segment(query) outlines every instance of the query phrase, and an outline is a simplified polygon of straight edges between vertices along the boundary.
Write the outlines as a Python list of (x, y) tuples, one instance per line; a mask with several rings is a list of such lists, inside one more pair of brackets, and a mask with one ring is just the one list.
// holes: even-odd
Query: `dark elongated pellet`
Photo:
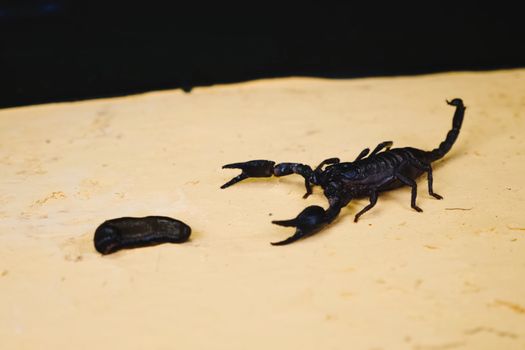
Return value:
[(102, 254), (108, 254), (113, 253), (121, 249), (150, 246), (165, 243), (181, 243), (186, 241), (189, 237), (191, 233), (191, 228), (181, 221), (169, 217), (157, 216), (150, 216), (141, 218), (125, 217), (108, 220), (101, 224), (96, 230), (94, 237), (94, 243), (96, 250)]

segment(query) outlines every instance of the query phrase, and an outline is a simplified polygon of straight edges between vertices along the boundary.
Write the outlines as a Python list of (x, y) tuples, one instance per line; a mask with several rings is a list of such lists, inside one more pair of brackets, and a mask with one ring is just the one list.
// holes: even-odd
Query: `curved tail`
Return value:
[(444, 141), (440, 143), (439, 147), (429, 152), (427, 152), (427, 156), (430, 162), (432, 162), (441, 158), (447, 153), (448, 153), (454, 143), (458, 137), (463, 120), (466, 107), (464, 106), (463, 101), (459, 98), (455, 98), (451, 101), (446, 101), (448, 105), (455, 106), (456, 108), (453, 119), (452, 124), (452, 129), (448, 132), (446, 137)]

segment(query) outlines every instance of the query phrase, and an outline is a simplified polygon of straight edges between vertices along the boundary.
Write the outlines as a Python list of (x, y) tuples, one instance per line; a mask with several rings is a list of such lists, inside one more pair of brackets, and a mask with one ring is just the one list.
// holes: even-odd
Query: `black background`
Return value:
[(188, 92), (196, 86), (235, 82), (258, 78), (298, 75), (337, 78), (425, 73), (455, 70), (479, 70), (525, 66), (525, 34), (521, 10), (501, 4), (450, 7), (438, 2), (424, 2), (421, 7), (403, 7), (397, 4), (386, 7), (380, 3), (358, 6), (351, 2), (309, 4), (304, 2), (284, 7), (282, 3), (252, 2), (239, 5), (216, 3), (212, 6), (194, 1), (191, 5), (160, 5), (154, 2), (119, 3), (79, 0), (75, 1), (24, 1), (0, 2), (0, 107), (120, 95), (159, 89), (182, 88)]

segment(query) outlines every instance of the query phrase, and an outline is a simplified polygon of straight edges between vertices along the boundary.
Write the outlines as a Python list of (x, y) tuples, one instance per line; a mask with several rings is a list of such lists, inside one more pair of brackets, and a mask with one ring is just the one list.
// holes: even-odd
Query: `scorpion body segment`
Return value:
[(286, 176), (292, 174), (298, 174), (305, 179), (306, 192), (304, 198), (308, 197), (312, 192), (312, 185), (318, 185), (322, 187), (330, 205), (326, 210), (318, 206), (311, 206), (302, 211), (295, 219), (280, 221), (273, 221), (274, 224), (297, 227), (294, 235), (283, 241), (271, 244), (278, 245), (289, 244), (301, 238), (317, 232), (336, 218), (342, 208), (348, 204), (353, 198), (369, 198), (370, 203), (355, 215), (354, 219), (356, 223), (360, 216), (375, 206), (379, 193), (403, 186), (411, 186), (411, 207), (419, 212), (423, 211), (416, 205), (417, 189), (416, 178), (427, 172), (428, 188), (429, 194), (438, 200), (443, 198), (433, 191), (433, 177), (431, 163), (443, 157), (451, 148), (459, 134), (466, 108), (461, 99), (456, 98), (446, 103), (456, 108), (453, 119), (452, 126), (445, 139), (437, 148), (431, 151), (425, 151), (410, 147), (398, 148), (391, 149), (392, 141), (386, 141), (377, 145), (372, 152), (367, 148), (363, 150), (353, 162), (340, 162), (339, 158), (330, 158), (323, 161), (313, 171), (310, 166), (298, 163), (277, 163), (266, 160), (254, 160), (246, 162), (225, 165), (223, 168), (234, 168), (241, 169), (242, 173), (222, 186), (223, 189), (247, 178), (256, 177)]

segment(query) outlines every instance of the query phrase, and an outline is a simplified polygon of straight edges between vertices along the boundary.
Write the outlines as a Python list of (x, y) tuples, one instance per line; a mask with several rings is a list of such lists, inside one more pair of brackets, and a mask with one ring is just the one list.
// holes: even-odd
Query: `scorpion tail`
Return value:
[(446, 101), (448, 105), (455, 106), (456, 108), (453, 119), (452, 124), (452, 129), (448, 132), (446, 137), (444, 141), (439, 145), (439, 147), (427, 153), (428, 160), (431, 162), (435, 161), (445, 156), (445, 154), (449, 152), (457, 138), (458, 137), (463, 120), (466, 107), (464, 106), (463, 101), (459, 98), (455, 98), (451, 101)]

